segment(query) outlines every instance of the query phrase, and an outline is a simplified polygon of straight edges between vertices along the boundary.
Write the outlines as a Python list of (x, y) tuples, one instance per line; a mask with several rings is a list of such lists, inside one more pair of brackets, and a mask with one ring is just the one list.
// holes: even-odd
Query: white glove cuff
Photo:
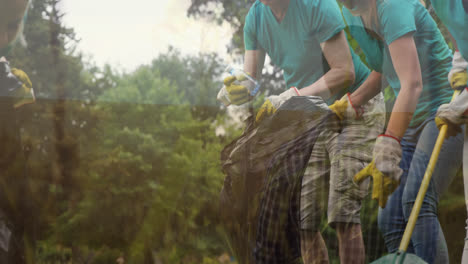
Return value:
[(377, 139), (375, 144), (374, 151), (373, 155), (377, 169), (383, 173), (387, 176), (395, 180), (399, 180), (401, 173), (402, 169), (398, 167), (401, 160), (402, 154), (402, 149), (398, 139), (390, 135), (382, 134)]
[(453, 111), (459, 115), (463, 115), (463, 114), (468, 108), (468, 88), (464, 88), (461, 93), (450, 103), (448, 105), (452, 111)]
[(452, 62), (452, 67), (450, 71), (448, 76), (449, 82), (450, 82), (453, 75), (454, 74), (459, 72), (466, 71), (468, 67), (468, 62), (464, 59), (459, 51), (455, 51)]
[(283, 101), (283, 102), (294, 96), (298, 96), (299, 94), (297, 90), (297, 87), (296, 89), (292, 89), (296, 87), (292, 87), (291, 87), (291, 88), (277, 96)]
[(296, 92), (297, 96), (301, 96), (301, 95), (299, 91), (296, 87), (291, 87), (290, 89), (294, 90)]
[(397, 138), (386, 134), (382, 134), (377, 137), (377, 138), (374, 149), (374, 157), (377, 155), (384, 153), (386, 154), (395, 155), (401, 157), (402, 153), (400, 142), (401, 141)]

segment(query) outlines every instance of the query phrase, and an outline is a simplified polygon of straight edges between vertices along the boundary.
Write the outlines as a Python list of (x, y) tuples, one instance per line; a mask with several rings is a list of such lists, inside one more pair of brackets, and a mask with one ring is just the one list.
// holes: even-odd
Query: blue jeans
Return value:
[[(435, 124), (433, 116), (417, 127), (408, 128), (401, 142), (403, 152), (400, 166), (403, 170), (400, 185), (390, 197), (385, 208), (379, 210), (378, 222), (379, 228), (383, 235), (388, 251), (392, 253), (397, 251), (418, 192), (437, 138), (439, 131)], [(415, 254), (429, 263), (449, 263), (446, 242), (437, 217), (437, 208), (439, 198), (447, 189), (462, 163), (463, 133), (459, 133), (456, 137), (451, 137), (445, 140), (440, 152), (439, 157), (420, 211), (418, 219), (407, 251)]]

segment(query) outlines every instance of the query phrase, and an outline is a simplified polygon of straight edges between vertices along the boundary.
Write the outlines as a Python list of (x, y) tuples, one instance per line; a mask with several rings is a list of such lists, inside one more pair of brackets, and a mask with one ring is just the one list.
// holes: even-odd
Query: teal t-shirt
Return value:
[(431, 0), (433, 8), (438, 16), (444, 24), (446, 26), (457, 43), (460, 52), (465, 60), (468, 61), (468, 13), (465, 12), (462, 0)]
[[(273, 62), (283, 70), (284, 78), (288, 87), (294, 86), (300, 88), (310, 85), (323, 76), (330, 68), (322, 52), (320, 45), (342, 31), (345, 27), (340, 10), (335, 0), (290, 0), (286, 15), (280, 24), (275, 18), (270, 8), (257, 0), (250, 9), (246, 17), (244, 29), (244, 40), (246, 50), (252, 50), (263, 49), (269, 56)], [(355, 82), (349, 89), (344, 89), (327, 100), (329, 104), (340, 98), (347, 92), (353, 92), (368, 76), (369, 70), (351, 49), (355, 71)]]
[(369, 34), (364, 27), (361, 17), (352, 15), (348, 9), (343, 8), (343, 15), (349, 27), (351, 35), (357, 41), (364, 53), (369, 66), (374, 70), (383, 74), (397, 96), (400, 89), (400, 82), (393, 65), (388, 46), (397, 39), (407, 34), (412, 34), (415, 42), (420, 63), (423, 83), (423, 90), (421, 94), (410, 126), (418, 125), (436, 111), (441, 104), (450, 102), (452, 91), (448, 82), (447, 76), (451, 66), (452, 54), (436, 24), (424, 6), (417, 0), (377, 0), (378, 21), (380, 25), (372, 29), (382, 40), (375, 38)]

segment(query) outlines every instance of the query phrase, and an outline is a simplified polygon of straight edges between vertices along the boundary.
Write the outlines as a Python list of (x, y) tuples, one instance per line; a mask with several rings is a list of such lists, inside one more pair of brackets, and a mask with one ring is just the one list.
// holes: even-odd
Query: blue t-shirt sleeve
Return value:
[(311, 11), (310, 10), (311, 19), (310, 28), (315, 29), (313, 32), (314, 36), (322, 43), (328, 40), (344, 29), (345, 25), (338, 5), (335, 0), (317, 0), (315, 1), (311, 1), (308, 3), (312, 2)]
[(257, 50), (257, 36), (256, 31), (257, 33), (256, 27), (257, 27), (256, 23), (255, 14), (255, 3), (250, 9), (247, 15), (245, 20), (244, 31), (244, 42), (245, 50)]
[(381, 31), (385, 40), (386, 44), (389, 45), (394, 41), (399, 38), (411, 32), (416, 31), (416, 26), (414, 10), (414, 4), (412, 1), (404, 0), (388, 0), (386, 1), (382, 1), (378, 8), (381, 26)]

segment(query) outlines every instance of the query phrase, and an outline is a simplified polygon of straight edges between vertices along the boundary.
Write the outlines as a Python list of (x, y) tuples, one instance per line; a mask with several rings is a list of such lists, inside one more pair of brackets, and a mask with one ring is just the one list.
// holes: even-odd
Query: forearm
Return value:
[(372, 71), (368, 77), (360, 87), (350, 95), (350, 99), (354, 106), (358, 107), (365, 104), (371, 99), (381, 92), (382, 86), (381, 88), (382, 80), (382, 74), (375, 71)]
[(336, 93), (352, 84), (354, 81), (354, 68), (351, 66), (351, 70), (347, 70), (340, 68), (334, 68), (330, 69), (327, 73), (314, 83), (306, 87), (300, 88), (300, 95), (308, 95), (319, 96), (326, 100)]
[(331, 69), (318, 80), (312, 84), (306, 87), (297, 87), (302, 88), (299, 92), (303, 95), (312, 95), (319, 96), (326, 100), (336, 93), (352, 84), (355, 78), (354, 67), (352, 57), (344, 31), (340, 32), (328, 40), (320, 44), (322, 51), (327, 62)]
[(412, 34), (408, 34), (394, 41), (389, 45), (389, 49), (394, 67), (400, 81), (401, 88), (394, 105), (387, 129), (386, 134), (399, 138), (402, 138), (408, 127), (417, 106), (418, 100), (423, 88), (421, 70), (416, 45), (412, 36)]
[(264, 64), (265, 58), (265, 52), (262, 50), (249, 50), (245, 52), (244, 61), (244, 71), (256, 79), (259, 80), (261, 79), (261, 75)]
[(402, 85), (401, 90), (395, 102), (389, 122), (385, 133), (387, 134), (401, 139), (409, 125), (416, 108), (420, 94), (422, 90), (422, 85)]

